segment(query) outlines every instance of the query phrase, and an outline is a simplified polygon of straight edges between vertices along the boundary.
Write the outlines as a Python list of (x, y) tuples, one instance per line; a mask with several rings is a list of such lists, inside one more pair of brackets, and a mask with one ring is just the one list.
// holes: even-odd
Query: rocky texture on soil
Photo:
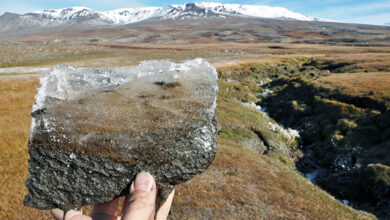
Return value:
[(189, 179), (205, 170), (213, 161), (216, 153), (217, 133), (215, 107), (216, 107), (217, 71), (201, 58), (180, 64), (176, 64), (166, 61), (144, 61), (138, 67), (124, 68), (108, 71), (58, 66), (40, 77), (41, 85), (36, 97), (36, 103), (33, 107), (31, 131), (29, 146), (29, 175), (26, 182), (29, 192), (25, 199), (25, 205), (40, 209), (49, 209), (56, 208), (67, 209), (84, 205), (107, 202), (119, 196), (127, 194), (129, 186), (136, 174), (143, 170), (151, 172), (158, 185), (160, 202), (168, 195), (174, 186)]

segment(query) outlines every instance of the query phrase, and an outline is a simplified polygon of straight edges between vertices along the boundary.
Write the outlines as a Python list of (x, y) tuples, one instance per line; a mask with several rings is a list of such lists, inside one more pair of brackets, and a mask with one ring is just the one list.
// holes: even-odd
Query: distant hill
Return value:
[(6, 13), (0, 16), (0, 32), (33, 30), (37, 28), (50, 28), (71, 26), (72, 28), (83, 27), (110, 26), (130, 24), (148, 20), (179, 20), (188, 19), (211, 18), (241, 17), (250, 18), (269, 18), (283, 20), (321, 21), (325, 19), (314, 18), (290, 11), (286, 8), (255, 5), (223, 4), (217, 3), (201, 2), (203, 3), (189, 3), (182, 5), (170, 5), (162, 7), (126, 8), (103, 12), (96, 11), (85, 7), (74, 7), (39, 11), (22, 14)]
[(91, 39), (95, 42), (99, 39), (114, 39), (119, 43), (151, 43), (156, 42), (164, 44), (191, 44), (195, 42), (207, 42), (274, 43), (345, 44), (352, 45), (377, 46), (390, 45), (387, 38), (390, 27), (381, 25), (348, 24), (337, 22), (333, 22), (307, 16), (290, 11), (284, 8), (254, 5), (223, 4), (217, 3), (190, 3), (183, 5), (171, 5), (164, 7), (156, 7), (119, 9), (105, 12), (100, 12), (84, 7), (75, 7), (59, 9), (38, 11), (25, 14), (6, 13), (0, 16), (0, 38), (13, 39), (20, 36), (24, 40), (43, 39), (47, 40), (81, 38)]
[(218, 3), (201, 2), (203, 3), (189, 3), (182, 5), (170, 5), (163, 7), (126, 8), (103, 12), (96, 11), (85, 7), (74, 7), (50, 10), (36, 11), (19, 16), (23, 19), (27, 19), (31, 17), (42, 19), (43, 24), (52, 23), (60, 24), (61, 23), (78, 22), (88, 20), (94, 20), (109, 24), (127, 24), (149, 19), (161, 19), (159, 20), (205, 17), (223, 17), (230, 16), (255, 17), (281, 19), (287, 19), (311, 21), (317, 21), (321, 19), (311, 17), (290, 11), (285, 8), (256, 5), (222, 4)]

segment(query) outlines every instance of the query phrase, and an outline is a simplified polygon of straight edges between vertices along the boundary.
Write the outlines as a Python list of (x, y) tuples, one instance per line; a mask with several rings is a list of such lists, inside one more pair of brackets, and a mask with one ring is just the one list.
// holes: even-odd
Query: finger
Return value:
[[(65, 217), (63, 219), (64, 213), (65, 212), (59, 209), (54, 209), (52, 210), (51, 211), (52, 214), (56, 220), (92, 220), (92, 218), (88, 216), (84, 215), (80, 211), (70, 210), (66, 212)], [(59, 219), (55, 216), (54, 216), (53, 211), (56, 214), (60, 214)]]
[(129, 195), (126, 195), (123, 202), (121, 211), (120, 216), (122, 216), (124, 212), (126, 205)]
[(175, 191), (175, 189), (174, 189), (162, 206), (161, 206), (156, 215), (156, 220), (166, 220), (169, 214), (169, 213), (173, 199)]
[(110, 202), (106, 203), (98, 204), (94, 206), (91, 216), (93, 219), (106, 220), (117, 220), (116, 213), (119, 202), (119, 198), (117, 198)]
[(63, 210), (56, 208), (57, 209), (53, 209), (50, 211), (55, 220), (63, 220), (64, 212)]
[(132, 184), (130, 188), (130, 196), (127, 202), (122, 219), (125, 220), (135, 220), (133, 219), (142, 220), (154, 219), (155, 204), (157, 192), (156, 185), (153, 177), (149, 173), (145, 172), (140, 172), (137, 176), (135, 180)]
[(83, 215), (81, 211), (72, 210), (68, 210), (70, 211), (66, 212), (64, 220), (92, 220), (92, 218), (88, 216)]

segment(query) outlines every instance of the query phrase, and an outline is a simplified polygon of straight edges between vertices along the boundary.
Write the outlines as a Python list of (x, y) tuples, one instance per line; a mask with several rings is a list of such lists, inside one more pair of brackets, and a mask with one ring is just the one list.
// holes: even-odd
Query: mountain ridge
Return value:
[(187, 3), (183, 5), (170, 5), (163, 7), (122, 8), (109, 11), (101, 12), (85, 7), (78, 6), (74, 7), (46, 10), (32, 12), (20, 15), (21, 19), (28, 19), (32, 17), (36, 19), (40, 19), (45, 20), (41, 23), (68, 23), (73, 21), (88, 20), (98, 20), (102, 23), (114, 25), (120, 25), (134, 23), (150, 19), (159, 19), (163, 20), (172, 19), (179, 19), (199, 17), (219, 17), (232, 16), (266, 18), (270, 18), (284, 20), (320, 21), (325, 21), (327, 20), (312, 17), (293, 12), (285, 8), (259, 5), (251, 5), (225, 4), (209, 2), (199, 2), (195, 3)]

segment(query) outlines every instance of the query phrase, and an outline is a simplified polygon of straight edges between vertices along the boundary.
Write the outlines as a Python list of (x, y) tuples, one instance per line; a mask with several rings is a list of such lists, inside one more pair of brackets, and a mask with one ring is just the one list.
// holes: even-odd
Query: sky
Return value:
[[(210, 0), (214, 2), (239, 4), (262, 5), (284, 7), (292, 11), (297, 12), (302, 14), (319, 18), (324, 18), (336, 21), (351, 23), (373, 24), (382, 25), (390, 22), (390, 0)], [(0, 15), (5, 12), (24, 13), (40, 10), (61, 8), (75, 6), (84, 6), (99, 11), (104, 11), (122, 8), (130, 8), (156, 6), (164, 6), (172, 4), (184, 4), (193, 1), (150, 0), (139, 1), (131, 0), (113, 0), (109, 1), (105, 0), (64, 0), (58, 1), (54, 0), (1, 0), (0, 9)]]

